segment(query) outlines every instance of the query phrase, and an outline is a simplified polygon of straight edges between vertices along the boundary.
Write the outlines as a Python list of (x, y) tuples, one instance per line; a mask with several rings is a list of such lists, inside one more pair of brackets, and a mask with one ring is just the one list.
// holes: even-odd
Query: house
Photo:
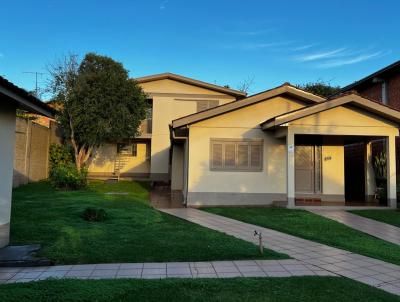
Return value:
[[(400, 61), (397, 61), (353, 83), (342, 88), (342, 92), (354, 91), (364, 97), (371, 99), (398, 110), (400, 110)], [(345, 150), (345, 155), (349, 160), (350, 163), (347, 167), (347, 174), (351, 174), (354, 179), (354, 186), (351, 188), (347, 188), (346, 192), (348, 196), (360, 196), (363, 190), (365, 174), (362, 168), (366, 150), (365, 145), (361, 143), (347, 146)], [(377, 140), (372, 144), (372, 156), (373, 158), (381, 152), (384, 151), (384, 142)], [(400, 140), (396, 138), (396, 163), (397, 167), (400, 167)], [(354, 171), (358, 171), (355, 176)]]
[(88, 165), (88, 175), (92, 178), (142, 178), (157, 181), (169, 182), (171, 173), (171, 162), (172, 156), (169, 126), (172, 120), (213, 107), (235, 101), (246, 96), (243, 92), (212, 84), (170, 73), (165, 73), (138, 78), (136, 80), (148, 96), (149, 108), (146, 120), (141, 125), (141, 134), (133, 140), (123, 144), (107, 143), (96, 150)]
[[(395, 139), (399, 134), (400, 112), (354, 93), (346, 93), (330, 99), (325, 99), (304, 91), (286, 83), (282, 86), (196, 113), (173, 120), (171, 124), (172, 162), (171, 189), (176, 193), (172, 196), (181, 196), (185, 206), (206, 206), (261, 205), (280, 204), (291, 208), (305, 204), (330, 205), (342, 206), (351, 204), (356, 205), (365, 205), (367, 201), (374, 200), (375, 188), (371, 155), (371, 141), (381, 139), (385, 141), (387, 148), (387, 185), (388, 207), (396, 208), (396, 184)], [(352, 177), (345, 177), (345, 167), (349, 164), (344, 155), (345, 145), (363, 142), (367, 150), (363, 168), (366, 172), (364, 197), (358, 200), (346, 200), (345, 188), (354, 186)]]
[(9, 242), (10, 215), (11, 211), (12, 181), (13, 183), (13, 162), (15, 137), (16, 119), (16, 109), (22, 109), (31, 112), (47, 116), (52, 117), (54, 113), (52, 109), (38, 99), (22, 89), (16, 86), (2, 77), (0, 77), (0, 164), (0, 247), (6, 246)]
[(385, 105), (387, 105), (400, 111), (400, 60), (392, 64), (381, 69), (353, 83), (342, 88), (343, 92), (351, 91), (355, 91), (362, 96), (375, 100)]

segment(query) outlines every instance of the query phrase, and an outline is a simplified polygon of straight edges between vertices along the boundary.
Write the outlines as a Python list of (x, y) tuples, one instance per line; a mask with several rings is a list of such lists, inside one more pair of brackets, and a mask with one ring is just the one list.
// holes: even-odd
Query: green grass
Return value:
[(300, 210), (277, 208), (207, 208), (203, 210), (242, 221), (272, 229), (328, 245), (397, 264), (400, 264), (400, 246), (374, 237), (348, 227), (333, 220), (322, 217), (304, 210)]
[(32, 302), (43, 301), (111, 301), (115, 302), (122, 301), (154, 301), (159, 302), (166, 301), (170, 302), (189, 301), (293, 301), (301, 302), (316, 301), (326, 302), (331, 301), (339, 301), (343, 302), (350, 301), (400, 301), (399, 297), (380, 290), (346, 278), (330, 277), (293, 277), (289, 278), (251, 278), (221, 279), (199, 279), (195, 280), (181, 279), (147, 280), (53, 280), (18, 284), (0, 285), (0, 301), (5, 302), (13, 301), (18, 302), (28, 301)]
[(355, 210), (353, 211), (349, 211), (349, 212), (368, 218), (372, 219), (398, 227), (400, 227), (400, 211), (392, 210)]
[[(60, 191), (53, 189), (48, 182), (35, 183), (15, 189), (13, 195), (11, 226), (11, 244), (42, 244), (42, 249), (40, 254), (60, 264), (135, 262), (170, 261), (193, 261), (247, 259), (263, 258), (270, 259), (288, 258), (286, 256), (269, 250), (261, 257), (255, 245), (163, 213), (150, 207), (148, 199), (148, 183), (122, 182), (110, 184), (98, 181), (90, 183), (88, 189), (79, 191)], [(86, 207), (98, 207), (106, 210), (108, 216), (106, 222), (87, 222), (80, 217)], [(109, 195), (104, 193), (111, 192), (126, 192), (128, 195)]]

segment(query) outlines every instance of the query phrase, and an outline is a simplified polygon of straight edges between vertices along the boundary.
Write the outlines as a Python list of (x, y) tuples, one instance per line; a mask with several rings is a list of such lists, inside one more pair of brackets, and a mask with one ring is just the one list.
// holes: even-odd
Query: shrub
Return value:
[(53, 166), (50, 177), (51, 182), (54, 186), (58, 188), (70, 190), (74, 190), (82, 188), (86, 186), (87, 182), (86, 177), (87, 177), (87, 173), (86, 169), (82, 168), (81, 171), (78, 171), (74, 163), (67, 163), (69, 164), (64, 164)]
[(86, 169), (77, 170), (74, 159), (74, 153), (71, 145), (67, 144), (62, 145), (56, 144), (51, 144), (49, 152), (50, 176), (50, 180), (53, 185), (58, 188), (72, 190), (79, 189), (85, 187), (87, 183), (86, 176), (87, 178), (87, 173)]
[(54, 144), (54, 143), (50, 145), (49, 152), (49, 153), (50, 175), (53, 169), (54, 168), (63, 165), (74, 163), (74, 155), (73, 150), (71, 145), (67, 144), (60, 145), (58, 144)]
[(86, 208), (84, 211), (82, 216), (84, 220), (89, 221), (91, 221), (100, 222), (105, 220), (107, 216), (107, 214), (105, 210), (100, 208)]

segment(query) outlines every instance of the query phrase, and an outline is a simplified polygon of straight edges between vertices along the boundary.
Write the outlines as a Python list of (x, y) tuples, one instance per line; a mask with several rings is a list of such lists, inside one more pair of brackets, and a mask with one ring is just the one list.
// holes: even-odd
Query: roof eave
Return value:
[(26, 110), (30, 112), (46, 116), (50, 118), (54, 118), (56, 111), (38, 99), (34, 102), (19, 94), (6, 88), (7, 87), (0, 86), (0, 94), (2, 94), (16, 102), (19, 108)]

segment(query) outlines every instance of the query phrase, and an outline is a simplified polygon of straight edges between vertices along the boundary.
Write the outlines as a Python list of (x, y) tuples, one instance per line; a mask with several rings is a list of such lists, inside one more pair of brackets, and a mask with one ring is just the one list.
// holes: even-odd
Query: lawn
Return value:
[(32, 302), (43, 301), (134, 301), (154, 301), (158, 302), (167, 301), (258, 301), (295, 301), (299, 302), (306, 301), (339, 301), (343, 302), (350, 301), (400, 301), (398, 297), (383, 291), (346, 278), (330, 277), (293, 277), (289, 278), (246, 278), (224, 279), (199, 279), (195, 280), (181, 279), (147, 280), (130, 280), (126, 279), (114, 280), (52, 280), (19, 284), (0, 285), (0, 301), (5, 302), (13, 301), (18, 302), (28, 301)]
[[(287, 258), (287, 256), (268, 250), (261, 257), (255, 245), (160, 212), (151, 207), (148, 200), (149, 188), (147, 183), (125, 182), (106, 184), (102, 181), (90, 182), (88, 189), (77, 191), (60, 191), (53, 189), (48, 182), (33, 183), (13, 190), (11, 228), (11, 244), (42, 244), (40, 255), (55, 261), (60, 264), (138, 262), (175, 261), (194, 261), (248, 259), (262, 258), (271, 259)], [(82, 219), (82, 212), (88, 207), (104, 208), (108, 216), (105, 222), (89, 222)], [(108, 194), (112, 192), (120, 194)]]
[(368, 218), (372, 219), (398, 227), (400, 227), (400, 211), (392, 210), (358, 210), (356, 211), (349, 211), (349, 212)]
[(348, 227), (333, 220), (322, 217), (304, 210), (277, 208), (262, 208), (209, 208), (203, 209), (209, 212), (225, 216), (242, 221), (272, 229), (328, 245), (397, 264), (400, 264), (400, 246), (374, 237)]

